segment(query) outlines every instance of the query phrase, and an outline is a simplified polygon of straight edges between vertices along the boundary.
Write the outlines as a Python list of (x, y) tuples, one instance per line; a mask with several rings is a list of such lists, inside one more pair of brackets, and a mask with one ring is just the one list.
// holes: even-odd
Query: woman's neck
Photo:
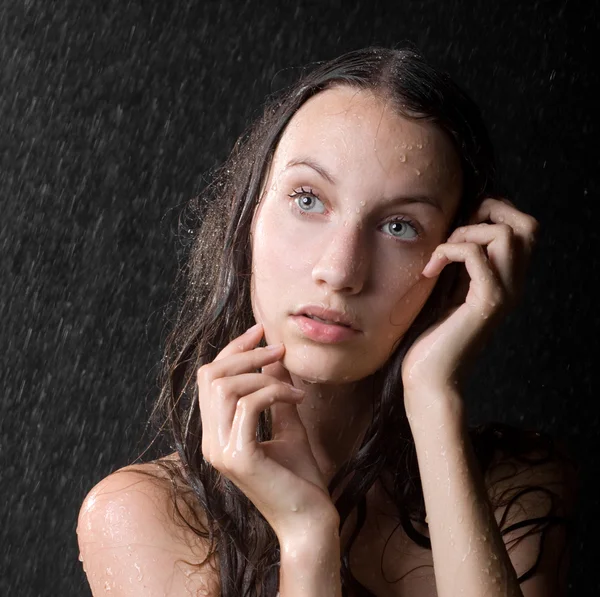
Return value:
[(373, 402), (371, 393), (367, 391), (371, 385), (368, 381), (342, 385), (311, 384), (292, 376), (294, 385), (305, 390), (306, 394), (298, 409), (300, 417), (307, 431), (309, 442), (320, 469), (328, 483), (343, 463), (351, 457), (359, 448), (373, 416)]

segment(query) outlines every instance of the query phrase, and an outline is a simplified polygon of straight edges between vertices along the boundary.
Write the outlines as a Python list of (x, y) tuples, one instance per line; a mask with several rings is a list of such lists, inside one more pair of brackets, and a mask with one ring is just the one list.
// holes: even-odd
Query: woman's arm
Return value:
[[(411, 405), (409, 419), (416, 446), (431, 540), (438, 597), (449, 597), (459, 594), (465, 597), (478, 597), (485, 595), (491, 597), (563, 597), (566, 593), (566, 577), (563, 558), (566, 541), (564, 529), (554, 529), (544, 537), (543, 555), (535, 575), (519, 586), (517, 576), (528, 570), (536, 560), (540, 547), (539, 534), (531, 535), (508, 553), (490, 504), (488, 489), (482, 476), (467, 431), (463, 403), (454, 390), (439, 391), (439, 395), (431, 396), (432, 390), (425, 390), (426, 395), (419, 396), (414, 392), (408, 397)], [(529, 475), (526, 483), (531, 486), (544, 486), (558, 494), (562, 484), (565, 501), (572, 508), (573, 477), (569, 478), (558, 465), (535, 476)], [(547, 504), (529, 498), (524, 509), (519, 516), (521, 520), (547, 515)], [(508, 492), (516, 477), (507, 475), (506, 479), (493, 484), (495, 493)], [(507, 544), (525, 533), (522, 529), (506, 537)], [(430, 405), (420, 410), (418, 403)], [(562, 564), (563, 574), (559, 579)]]
[(279, 597), (342, 597), (340, 569), (341, 563), (339, 531), (339, 518), (326, 521), (314, 530), (308, 529), (300, 530), (289, 539), (279, 539), (281, 553)]

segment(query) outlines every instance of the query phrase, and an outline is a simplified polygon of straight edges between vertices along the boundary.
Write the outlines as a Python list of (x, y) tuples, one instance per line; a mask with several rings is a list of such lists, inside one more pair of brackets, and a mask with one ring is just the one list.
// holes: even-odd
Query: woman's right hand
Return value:
[[(295, 536), (313, 523), (330, 523), (335, 527), (340, 518), (330, 497), (326, 482), (318, 466), (308, 441), (306, 430), (299, 416), (296, 405), (302, 401), (304, 392), (292, 388), (290, 375), (279, 361), (286, 350), (282, 343), (272, 348), (256, 347), (263, 335), (263, 325), (259, 324), (228, 344), (211, 363), (201, 366), (197, 377), (203, 433), (202, 450), (204, 458), (241, 489), (262, 514), (280, 539)], [(273, 440), (258, 442), (256, 436), (259, 414), (271, 407)], [(272, 375), (255, 371), (266, 367)]]

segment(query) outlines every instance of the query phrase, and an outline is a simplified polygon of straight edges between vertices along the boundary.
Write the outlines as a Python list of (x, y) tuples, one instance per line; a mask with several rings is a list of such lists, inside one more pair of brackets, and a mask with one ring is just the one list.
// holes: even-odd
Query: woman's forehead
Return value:
[(349, 167), (359, 167), (366, 176), (378, 176), (413, 178), (421, 184), (445, 185), (460, 184), (461, 172), (460, 160), (450, 139), (433, 123), (422, 120), (409, 119), (397, 113), (390, 100), (366, 90), (361, 90), (347, 86), (338, 86), (319, 93), (304, 103), (291, 120), (283, 134), (274, 156), (274, 170), (281, 172), (289, 167), (289, 163), (305, 158), (315, 160), (331, 170), (343, 171)]

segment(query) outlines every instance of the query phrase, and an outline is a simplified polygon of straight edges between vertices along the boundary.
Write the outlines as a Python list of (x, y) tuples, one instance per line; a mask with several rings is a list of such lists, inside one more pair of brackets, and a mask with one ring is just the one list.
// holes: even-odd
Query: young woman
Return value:
[(506, 596), (546, 597), (565, 595), (570, 522), (575, 498), (576, 469), (548, 436), (496, 424), (469, 429), (461, 393), (468, 366), (504, 313), (517, 302), (538, 226), (536, 220), (495, 194), (493, 150), (476, 106), (447, 76), (435, 70), (415, 51), (368, 48), (323, 64), (267, 106), (262, 117), (241, 140), (207, 192), (210, 201), (192, 203), (200, 221), (185, 274), (186, 291), (167, 347), (162, 390), (153, 418), (169, 431), (173, 453), (157, 461), (125, 467), (103, 480), (87, 495), (79, 516), (78, 536), (83, 564), (94, 595), (134, 596), (191, 595), (254, 596)]

